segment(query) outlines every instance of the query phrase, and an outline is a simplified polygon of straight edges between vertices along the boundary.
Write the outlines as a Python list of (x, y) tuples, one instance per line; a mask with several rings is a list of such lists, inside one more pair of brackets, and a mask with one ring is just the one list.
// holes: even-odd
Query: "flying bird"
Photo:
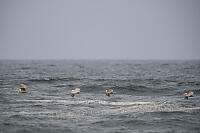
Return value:
[(68, 93), (73, 97), (76, 95), (74, 94), (79, 94), (80, 92), (80, 88), (76, 88), (73, 90), (69, 90)]
[(44, 80), (49, 81), (51, 79), (47, 77), (45, 78), (44, 79)]
[(188, 97), (194, 97), (195, 95), (193, 91), (189, 91), (188, 93), (184, 93), (180, 96), (184, 96), (185, 99), (188, 99)]
[(21, 93), (26, 93), (27, 91), (26, 90), (27, 86), (25, 84), (21, 84), (21, 88), (16, 90), (16, 92)]
[(106, 95), (110, 97), (110, 94), (114, 94), (115, 92), (114, 93), (113, 89), (109, 89), (104, 91), (103, 91)]

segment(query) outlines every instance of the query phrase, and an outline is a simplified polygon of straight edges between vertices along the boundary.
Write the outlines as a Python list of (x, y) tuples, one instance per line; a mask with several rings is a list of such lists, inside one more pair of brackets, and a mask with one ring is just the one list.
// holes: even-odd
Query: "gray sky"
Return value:
[(0, 0), (0, 59), (200, 59), (200, 0)]

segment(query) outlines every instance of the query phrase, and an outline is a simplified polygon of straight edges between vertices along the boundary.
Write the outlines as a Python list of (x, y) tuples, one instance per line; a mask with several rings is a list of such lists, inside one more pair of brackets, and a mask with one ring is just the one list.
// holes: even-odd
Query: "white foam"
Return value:
[(114, 115), (135, 113), (135, 114), (139, 113), (152, 112), (191, 112), (195, 110), (200, 110), (200, 107), (193, 107), (189, 108), (185, 107), (180, 107), (182, 106), (173, 103), (169, 103), (163, 102), (164, 103), (152, 102), (114, 102), (102, 100), (84, 100), (80, 101), (64, 100), (21, 100), (19, 101), (30, 102), (36, 102), (33, 104), (46, 103), (50, 103), (51, 105), (51, 102), (56, 103), (78, 104), (82, 104), (86, 105), (91, 104), (108, 105), (110, 106), (95, 106), (95, 108), (93, 108), (86, 106), (75, 106), (73, 110), (73, 106), (70, 106), (70, 110), (64, 110), (68, 112), (62, 112), (62, 110), (57, 111), (53, 112), (22, 112), (19, 114), (24, 115), (42, 115), (68, 117), (78, 117), (83, 116), (81, 117), (90, 116), (109, 115)]
[(139, 105), (129, 106), (120, 106), (122, 107), (115, 106), (115, 108), (108, 106), (104, 108), (98, 109), (100, 108), (81, 107), (70, 110), (44, 111), (30, 111), (12, 112), (1, 112), (0, 115), (6, 115), (11, 116), (15, 115), (34, 116), (56, 117), (68, 117), (72, 118), (85, 117), (96, 117), (104, 115), (112, 115), (127, 114), (131, 114), (135, 115), (147, 112), (191, 112), (195, 110), (200, 110), (200, 107), (196, 107), (188, 108), (175, 106), (171, 104), (137, 104)]
[(151, 104), (156, 104), (153, 102), (113, 102), (102, 100), (84, 100), (80, 101), (64, 100), (17, 100), (17, 102), (38, 102), (42, 103), (45, 102), (45, 103), (47, 102), (52, 103), (50, 102), (58, 103), (62, 103), (77, 104), (92, 104), (92, 103), (96, 104), (111, 105), (119, 106), (132, 105), (136, 105)]
[(131, 113), (137, 113), (154, 112), (189, 112), (191, 111), (200, 109), (200, 107), (196, 107), (190, 108), (180, 107), (170, 104), (155, 104), (151, 105), (147, 104), (148, 105), (143, 105), (131, 106), (125, 107), (113, 108), (105, 109), (102, 111), (106, 114), (114, 114)]

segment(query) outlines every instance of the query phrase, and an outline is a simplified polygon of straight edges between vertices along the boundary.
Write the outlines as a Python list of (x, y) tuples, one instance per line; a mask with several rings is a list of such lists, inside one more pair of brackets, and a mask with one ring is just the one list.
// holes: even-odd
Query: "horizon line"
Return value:
[(54, 57), (54, 59), (48, 58), (45, 59), (45, 58), (26, 59), (20, 58), (15, 58), (17, 59), (11, 58), (0, 58), (0, 60), (16, 60), (27, 61), (36, 60), (40, 61), (41, 59), (41, 61), (46, 60), (52, 60), (52, 61), (56, 60), (54, 61), (58, 60), (56, 61), (63, 60), (75, 60), (73, 61), (80, 60), (88, 60), (88, 61), (92, 60), (90, 61), (95, 60), (93, 61), (98, 60), (123, 60), (121, 61), (125, 60), (123, 61), (129, 60), (133, 60), (138, 61), (136, 60), (141, 61), (139, 60), (144, 61), (156, 60), (155, 61), (157, 60), (160, 61), (158, 60), (162, 61), (160, 60), (166, 61), (164, 60), (169, 61), (180, 61), (195, 60), (200, 60), (200, 57), (199, 59), (197, 58), (192, 58), (182, 59), (174, 58), (176, 59), (172, 59), (168, 58), (170, 59), (165, 58), (161, 59), (157, 58), (154, 58), (150, 59), (152, 58), (146, 59), (133, 59), (129, 58), (123, 59), (115, 59), (109, 58), (105, 59), (101, 58), (95, 58), (97, 59), (93, 58), (95, 59), (87, 58), (70, 58), (72, 59), (68, 58), (69, 59), (65, 58), (59, 58), (55, 59)]

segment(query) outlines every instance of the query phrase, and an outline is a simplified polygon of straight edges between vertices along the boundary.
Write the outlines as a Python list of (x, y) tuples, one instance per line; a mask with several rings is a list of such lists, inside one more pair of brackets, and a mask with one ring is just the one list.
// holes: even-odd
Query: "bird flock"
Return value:
[[(77, 94), (79, 94), (81, 89), (79, 88), (74, 88), (76, 89), (68, 90), (68, 94), (69, 94), (73, 97)], [(182, 96), (186, 99), (188, 99), (190, 97), (194, 97), (195, 95), (193, 91), (189, 91), (188, 93), (184, 93), (180, 95)], [(26, 88), (28, 87), (24, 84), (21, 84), (21, 88), (16, 90), (14, 90), (18, 93), (26, 93), (27, 92)], [(102, 91), (105, 95), (106, 93), (106, 96), (110, 97), (110, 95), (116, 93), (113, 89), (107, 89), (109, 90)], [(48, 78), (47, 80), (49, 80)]]
[[(80, 92), (80, 88), (74, 88), (76, 89), (68, 90), (68, 94), (69, 94), (73, 97), (77, 94), (81, 93)], [(15, 92), (20, 93), (26, 93), (27, 92), (27, 88), (26, 90), (27, 86), (25, 84), (21, 84), (21, 85), (20, 89), (15, 90)], [(102, 92), (104, 93), (109, 97), (111, 96), (109, 95), (116, 93), (116, 91), (115, 93), (113, 89), (109, 89)]]

